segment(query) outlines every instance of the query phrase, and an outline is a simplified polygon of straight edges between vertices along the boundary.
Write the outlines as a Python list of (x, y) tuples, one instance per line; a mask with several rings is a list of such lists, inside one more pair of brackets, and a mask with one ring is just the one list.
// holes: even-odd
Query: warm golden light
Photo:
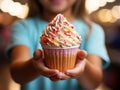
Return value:
[(7, 12), (8, 12), (8, 5), (12, 3), (12, 1), (10, 0), (3, 0), (2, 2), (1, 0), (0, 8), (2, 11)]
[(86, 0), (86, 7), (89, 13), (90, 13), (98, 9), (99, 8), (98, 4), (99, 6), (99, 2), (96, 0), (92, 1), (94, 0)]
[(112, 11), (113, 16), (117, 19), (120, 19), (120, 6), (114, 6), (111, 11)]
[(106, 2), (111, 2), (109, 3), (114, 2), (115, 2), (115, 0), (106, 0)]
[(103, 9), (98, 12), (98, 17), (100, 21), (105, 22), (111, 22), (112, 23), (116, 21), (116, 20), (112, 15), (111, 11), (107, 9)]
[(108, 2), (111, 3), (115, 1), (116, 0), (86, 0), (86, 8), (88, 11), (88, 13), (91, 13), (97, 10), (101, 7), (105, 6)]
[(5, 12), (8, 12), (10, 15), (15, 16), (16, 16), (23, 19), (24, 18), (26, 17), (29, 10), (28, 6), (26, 5), (28, 4), (23, 5), (18, 2), (14, 2), (11, 0), (3, 0), (0, 5), (0, 9)]

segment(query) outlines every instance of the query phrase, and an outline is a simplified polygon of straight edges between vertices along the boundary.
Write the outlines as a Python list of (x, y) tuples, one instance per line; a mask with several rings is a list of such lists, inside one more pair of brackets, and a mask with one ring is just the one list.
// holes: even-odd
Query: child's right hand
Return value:
[(39, 50), (37, 50), (34, 52), (34, 56), (33, 63), (39, 74), (47, 77), (53, 81), (57, 81), (62, 80), (60, 79), (64, 77), (65, 79), (69, 79), (70, 77), (65, 74), (61, 72), (58, 71), (60, 70), (54, 69), (49, 69), (49, 68), (45, 66), (43, 59), (43, 55), (42, 51), (38, 49)]

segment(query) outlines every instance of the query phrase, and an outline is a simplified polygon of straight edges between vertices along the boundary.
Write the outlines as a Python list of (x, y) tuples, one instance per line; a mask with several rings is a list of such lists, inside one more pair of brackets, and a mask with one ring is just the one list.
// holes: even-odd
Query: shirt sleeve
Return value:
[(94, 31), (92, 31), (90, 36), (86, 44), (86, 49), (88, 53), (89, 54), (93, 54), (98, 55), (101, 59), (102, 57), (103, 62), (102, 60), (103, 64), (103, 68), (106, 68), (109, 64), (110, 63), (107, 51), (105, 45), (105, 35), (103, 30), (102, 27), (94, 23), (92, 25), (92, 30)]
[(18, 22), (14, 24), (11, 29), (11, 34), (10, 43), (7, 49), (7, 53), (6, 51), (8, 59), (10, 57), (10, 53), (12, 48), (17, 45), (24, 45), (28, 47), (30, 47), (29, 34), (28, 36), (27, 27), (26, 29), (23, 22)]

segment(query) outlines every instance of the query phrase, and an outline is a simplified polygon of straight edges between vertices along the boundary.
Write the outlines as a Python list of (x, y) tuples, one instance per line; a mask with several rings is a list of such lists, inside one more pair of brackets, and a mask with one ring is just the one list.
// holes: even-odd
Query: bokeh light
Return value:
[(103, 9), (98, 12), (98, 17), (101, 22), (111, 22), (112, 23), (116, 21), (117, 19), (113, 17), (111, 10), (107, 9)]
[(117, 19), (120, 19), (120, 6), (114, 6), (111, 11), (112, 11), (113, 16)]
[(99, 9), (99, 8), (104, 6), (108, 3), (111, 3), (116, 1), (114, 0), (86, 0), (86, 8), (88, 11), (88, 13), (91, 13)]
[(0, 9), (4, 12), (8, 12), (9, 14), (13, 16), (17, 16), (19, 18), (23, 19), (27, 16), (29, 9), (27, 4), (23, 5), (21, 3), (12, 1), (13, 0), (2, 0), (0, 4)]

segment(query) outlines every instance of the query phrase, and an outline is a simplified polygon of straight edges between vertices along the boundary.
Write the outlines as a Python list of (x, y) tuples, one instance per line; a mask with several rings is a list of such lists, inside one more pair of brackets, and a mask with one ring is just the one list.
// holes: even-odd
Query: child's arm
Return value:
[(14, 80), (19, 83), (22, 84), (30, 81), (41, 75), (43, 75), (49, 78), (53, 81), (57, 81), (61, 79), (59, 78), (62, 77), (62, 76), (66, 78), (70, 78), (61, 73), (57, 70), (49, 69), (46, 67), (45, 66), (41, 59), (42, 57), (41, 52), (40, 54), (40, 50), (39, 50), (34, 53), (34, 57), (30, 59), (30, 52), (29, 48), (23, 45), (18, 45), (20, 46), (14, 46), (16, 47), (12, 48), (11, 57), (11, 64), (10, 68), (11, 66), (10, 72), (11, 70), (11, 74)]
[(98, 56), (94, 55), (88, 55), (87, 58), (86, 63), (85, 70), (83, 74), (83, 76), (82, 74), (80, 78), (78, 78), (78, 81), (87, 89), (95, 89), (102, 81), (102, 75), (103, 77), (102, 68), (102, 61)]
[(19, 83), (23, 83), (31, 80), (34, 79), (34, 78), (39, 76), (40, 75), (35, 69), (32, 62), (32, 59), (30, 59), (30, 53), (28, 52), (30, 52), (28, 47), (19, 45), (20, 46), (14, 46), (16, 47), (12, 48), (11, 55), (11, 63), (10, 68), (11, 74), (14, 80)]

